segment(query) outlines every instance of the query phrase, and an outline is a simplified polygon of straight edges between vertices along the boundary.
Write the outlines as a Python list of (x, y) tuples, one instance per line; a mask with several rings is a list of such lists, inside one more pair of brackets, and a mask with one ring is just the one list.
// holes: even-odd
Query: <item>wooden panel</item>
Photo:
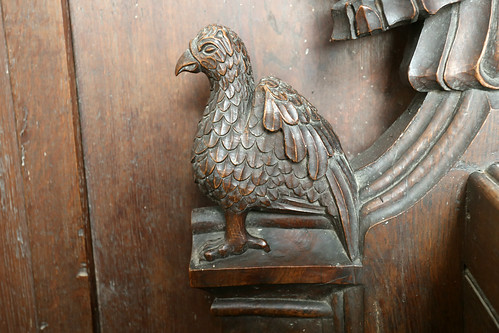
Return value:
[(499, 279), (499, 251), (499, 213), (499, 179), (494, 178), (493, 174), (499, 170), (499, 165), (495, 164), (489, 168), (490, 172), (477, 172), (472, 174), (469, 179), (467, 197), (467, 217), (465, 235), (465, 245), (464, 256), (465, 264), (492, 305), (496, 310), (499, 309), (499, 287), (498, 283)]
[(329, 43), (331, 28), (329, 3), (313, 1), (213, 1), (208, 5), (197, 1), (136, 2), (113, 2), (70, 0), (82, 124), (82, 129), (95, 253), (102, 330), (113, 331), (127, 327), (134, 330), (209, 331), (219, 330), (220, 322), (208, 316), (209, 303), (202, 292), (189, 289), (187, 272), (190, 250), (189, 216), (192, 208), (209, 204), (192, 182), (190, 151), (198, 120), (208, 97), (209, 89), (206, 79), (200, 76), (173, 77), (176, 60), (188, 46), (188, 41), (206, 24), (216, 22), (232, 27), (245, 41), (258, 77), (273, 73), (291, 84), (308, 98), (333, 125), (348, 155), (354, 155), (371, 144), (407, 106), (414, 93), (411, 89), (400, 84), (397, 74), (406, 33), (415, 27), (405, 28), (352, 43)]
[(0, 332), (36, 332), (36, 313), (31, 260), (30, 241), (26, 221), (25, 206), (20, 165), (20, 155), (18, 151), (14, 112), (8, 67), (8, 60), (4, 36), (3, 23), (0, 27), (0, 86), (0, 206)]
[(84, 186), (81, 170), (81, 158), (78, 153), (79, 138), (74, 79), (72, 75), (72, 65), (67, 16), (61, 1), (36, 1), (6, 0), (2, 2), (14, 107), (26, 204), (26, 212), (31, 248), (33, 269), (34, 295), (37, 308), (37, 322), (31, 323), (41, 330), (48, 329), (63, 332), (88, 332), (92, 330), (92, 319), (90, 299), (89, 262), (86, 252), (86, 238), (87, 217)]
[(400, 216), (388, 220), (375, 226), (367, 232), (365, 243), (363, 277), (359, 278), (361, 283), (365, 283), (365, 332), (458, 332), (462, 326), (461, 291), (462, 268), (460, 261), (460, 254), (463, 229), (464, 192), (462, 184), (467, 177), (466, 172), (449, 172), (443, 180), (419, 202)]
[(331, 318), (308, 318), (306, 319), (298, 318), (266, 317), (252, 316), (240, 316), (242, 317), (224, 318), (223, 323), (223, 332), (228, 333), (241, 333), (264, 332), (278, 332), (295, 333), (308, 332), (335, 333), (334, 327)]

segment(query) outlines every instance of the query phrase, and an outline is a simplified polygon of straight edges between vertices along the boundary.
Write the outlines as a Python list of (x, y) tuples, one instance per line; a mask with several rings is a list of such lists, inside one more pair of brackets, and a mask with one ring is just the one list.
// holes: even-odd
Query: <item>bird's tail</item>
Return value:
[(338, 210), (338, 218), (333, 223), (335, 229), (348, 255), (352, 261), (358, 258), (360, 253), (359, 242), (358, 194), (357, 182), (351, 167), (343, 152), (339, 152), (336, 156), (329, 161), (326, 176), (330, 187), (335, 199), (336, 207), (328, 208), (328, 210)]

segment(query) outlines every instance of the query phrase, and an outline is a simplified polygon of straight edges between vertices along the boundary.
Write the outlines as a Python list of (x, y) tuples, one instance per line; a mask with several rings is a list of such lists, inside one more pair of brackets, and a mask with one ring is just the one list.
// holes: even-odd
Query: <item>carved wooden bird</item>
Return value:
[(357, 226), (355, 208), (357, 187), (354, 176), (331, 125), (317, 113), (317, 109), (289, 85), (277, 78), (271, 76), (263, 78), (255, 87), (249, 56), (241, 39), (229, 28), (218, 25), (209, 25), (200, 31), (190, 43), (189, 47), (179, 59), (175, 71), (176, 75), (184, 71), (196, 73), (203, 72), (209, 79), (211, 86), (210, 97), (199, 124), (194, 144), (192, 161), (195, 173), (195, 180), (201, 190), (225, 210), (226, 224), (225, 238), (223, 244), (204, 253), (205, 259), (210, 260), (244, 252), (249, 248), (263, 249), (268, 252), (270, 248), (265, 240), (251, 236), (245, 228), (245, 216), (250, 209), (265, 209), (288, 210), (305, 213), (328, 214), (346, 251), (350, 256), (356, 242)]

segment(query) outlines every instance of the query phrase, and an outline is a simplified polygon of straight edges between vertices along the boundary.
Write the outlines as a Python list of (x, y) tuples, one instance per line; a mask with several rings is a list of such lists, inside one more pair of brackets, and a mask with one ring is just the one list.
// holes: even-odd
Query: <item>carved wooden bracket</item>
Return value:
[(300, 215), (267, 213), (255, 211), (250, 212), (246, 220), (246, 225), (250, 233), (256, 236), (264, 238), (272, 245), (272, 250), (268, 253), (257, 251), (249, 251), (242, 255), (229, 257), (225, 259), (211, 262), (205, 260), (203, 255), (205, 246), (224, 240), (224, 216), (221, 209), (214, 207), (195, 209), (192, 214), (193, 244), (190, 268), (190, 279), (192, 287), (207, 287), (272, 284), (313, 283), (356, 284), (356, 272), (360, 266), (351, 262), (335, 231), (331, 229), (330, 221), (327, 217), (319, 215)]

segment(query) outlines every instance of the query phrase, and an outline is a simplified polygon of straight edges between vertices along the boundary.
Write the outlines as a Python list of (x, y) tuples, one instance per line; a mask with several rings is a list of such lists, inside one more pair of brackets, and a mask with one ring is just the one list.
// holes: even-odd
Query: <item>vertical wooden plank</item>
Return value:
[(476, 172), (470, 175), (467, 188), (467, 217), (465, 230), (464, 249), (464, 264), (476, 280), (478, 285), (483, 291), (490, 302), (492, 307), (499, 311), (499, 268), (499, 178), (494, 178), (493, 171), (499, 170), (499, 162), (489, 168), (490, 172)]
[(350, 333), (360, 333), (364, 332), (364, 286), (356, 286), (350, 288), (345, 291), (344, 298), (345, 327), (345, 332)]
[(30, 245), (26, 220), (21, 173), (14, 114), (10, 84), (8, 61), (4, 36), (3, 19), (0, 28), (0, 176), (0, 332), (36, 332), (36, 315)]
[(84, 185), (80, 170), (82, 166), (78, 158), (78, 133), (75, 108), (75, 91), (71, 84), (71, 65), (68, 43), (69, 24), (64, 17), (65, 13), (62, 1), (42, 1), (2, 0), (11, 79), (13, 100), (17, 129), (29, 234), (32, 247), (32, 258), (38, 329), (62, 332), (88, 332), (92, 330), (92, 318), (90, 298), (91, 290), (89, 280), (89, 260), (86, 253), (86, 242), (87, 218)]

